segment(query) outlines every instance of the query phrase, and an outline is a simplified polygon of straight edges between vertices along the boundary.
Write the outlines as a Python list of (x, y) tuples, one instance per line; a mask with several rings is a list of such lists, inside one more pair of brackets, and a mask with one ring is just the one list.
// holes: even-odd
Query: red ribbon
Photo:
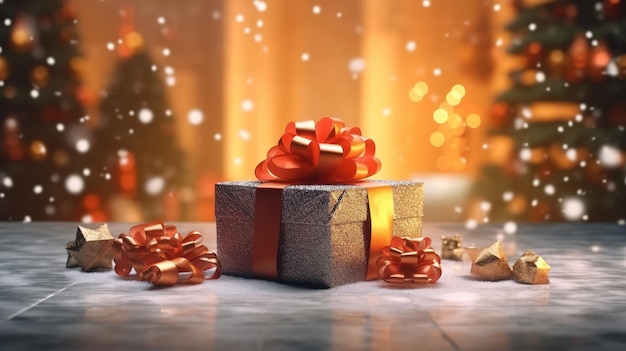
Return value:
[[(173, 225), (165, 225), (160, 221), (154, 221), (130, 227), (129, 234), (123, 233), (114, 241), (113, 248), (115, 267), (115, 271), (119, 276), (127, 277), (133, 269), (137, 272), (140, 280), (145, 280), (157, 285), (165, 285), (170, 286), (179, 283), (197, 284), (201, 283), (206, 279), (218, 279), (221, 274), (221, 264), (216, 254), (208, 249), (205, 245), (200, 243), (203, 235), (197, 231), (191, 231), (184, 238)], [(211, 276), (205, 277), (204, 271), (215, 268)]]
[(375, 145), (373, 140), (363, 137), (358, 127), (346, 128), (342, 119), (331, 117), (324, 117), (316, 123), (311, 120), (299, 122), (291, 122), (286, 126), (285, 131), (277, 144), (268, 151), (267, 158), (256, 167), (255, 174), (258, 179), (264, 181), (279, 181), (309, 183), (325, 183), (348, 182), (363, 179), (377, 173), (381, 167), (380, 161), (374, 156), (375, 150)]
[(345, 183), (367, 187), (370, 213), (369, 231), (371, 240), (366, 280), (377, 279), (376, 258), (380, 256), (382, 249), (392, 236), (393, 212), (393, 200), (391, 187), (385, 184), (359, 181), (378, 172), (381, 167), (380, 161), (374, 156), (375, 145), (373, 140), (363, 137), (358, 127), (347, 128), (342, 119), (331, 117), (324, 117), (316, 123), (312, 120), (288, 123), (283, 134), (278, 143), (269, 150), (266, 159), (257, 165), (255, 172), (257, 178), (262, 181), (267, 181), (258, 187), (256, 193), (252, 256), (252, 271), (255, 276), (268, 279), (278, 280), (277, 261), (281, 214), (281, 190), (289, 183)]
[(416, 284), (425, 283), (435, 283), (440, 278), (442, 273), (441, 266), (441, 260), (439, 256), (431, 247), (431, 239), (427, 237), (414, 238), (398, 237), (393, 237), (390, 246), (386, 246), (383, 250), (383, 255), (377, 261), (378, 271), (379, 277), (389, 283), (412, 283)]

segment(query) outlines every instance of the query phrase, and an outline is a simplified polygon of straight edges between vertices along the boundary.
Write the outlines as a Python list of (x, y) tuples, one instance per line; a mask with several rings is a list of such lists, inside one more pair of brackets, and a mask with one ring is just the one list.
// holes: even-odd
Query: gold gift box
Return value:
[[(369, 210), (367, 189), (361, 185), (290, 185), (282, 189), (281, 200), (279, 244), (277, 258), (278, 282), (313, 287), (332, 287), (365, 280), (368, 262), (370, 238)], [(254, 278), (252, 260), (256, 190), (261, 183), (257, 181), (225, 182), (216, 184), (216, 206), (217, 248), (224, 274)], [(422, 227), (424, 192), (423, 183), (415, 181), (373, 181), (391, 186), (394, 212), (392, 236), (421, 237)]]

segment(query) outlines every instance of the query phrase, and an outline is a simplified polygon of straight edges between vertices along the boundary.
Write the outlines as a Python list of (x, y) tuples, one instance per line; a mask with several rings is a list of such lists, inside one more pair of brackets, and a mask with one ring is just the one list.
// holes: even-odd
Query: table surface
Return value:
[[(622, 350), (626, 345), (626, 227), (615, 224), (565, 223), (551, 224), (519, 224), (516, 234), (502, 234), (502, 225), (492, 224), (469, 230), (460, 224), (424, 223), (424, 235), (433, 238), (433, 247), (440, 253), (441, 236), (461, 235), (464, 246), (486, 247), (501, 239), (510, 265), (527, 249), (531, 249), (543, 257), (551, 266), (549, 285), (524, 285), (512, 281), (486, 282), (469, 279), (470, 262), (443, 260), (443, 277), (435, 284), (409, 288), (392, 286), (381, 281), (362, 282), (329, 289), (313, 290), (265, 281), (226, 276), (200, 284), (158, 288), (144, 282), (118, 278), (113, 271), (90, 273), (66, 268), (65, 244), (74, 239), (78, 223), (57, 222), (37, 223), (16, 223), (0, 222), (0, 344), (3, 350), (276, 350)], [(182, 234), (197, 229), (204, 234), (206, 246), (215, 250), (215, 225), (211, 223), (174, 223)], [(131, 224), (108, 223), (114, 237), (128, 230)]]

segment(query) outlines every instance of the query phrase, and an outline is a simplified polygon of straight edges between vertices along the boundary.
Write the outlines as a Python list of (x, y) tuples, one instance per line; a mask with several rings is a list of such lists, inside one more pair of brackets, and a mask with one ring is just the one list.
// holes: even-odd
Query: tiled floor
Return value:
[[(626, 343), (626, 227), (613, 224), (568, 224), (520, 225), (515, 235), (499, 234), (501, 227), (496, 225), (482, 227), (469, 231), (456, 224), (425, 224), (424, 235), (432, 237), (438, 252), (442, 235), (461, 234), (465, 245), (487, 246), (501, 238), (511, 264), (528, 248), (538, 253), (552, 266), (550, 285), (522, 285), (512, 281), (482, 282), (469, 279), (470, 262), (443, 261), (443, 276), (436, 285), (413, 288), (396, 288), (378, 281), (353, 284), (325, 290), (310, 290), (267, 282), (226, 276), (199, 285), (155, 288), (147, 283), (120, 279), (113, 272), (87, 273), (65, 268), (65, 244), (74, 239), (77, 223), (0, 223), (0, 350), (7, 350), (325, 350), (623, 350)], [(207, 246), (215, 248), (214, 224), (178, 223), (177, 227), (183, 234), (195, 228), (204, 233)], [(108, 224), (114, 236), (129, 229), (130, 224)]]

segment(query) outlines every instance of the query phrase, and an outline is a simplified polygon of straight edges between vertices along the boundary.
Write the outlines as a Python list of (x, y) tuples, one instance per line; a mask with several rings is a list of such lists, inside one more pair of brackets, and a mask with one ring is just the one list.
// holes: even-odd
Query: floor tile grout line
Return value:
[(444, 339), (450, 343), (454, 350), (461, 350), (461, 349), (457, 343), (445, 332), (437, 322), (435, 322), (429, 312), (424, 310), (422, 307), (418, 305), (419, 309), (424, 313), (425, 313), (431, 324), (437, 329)]
[(61, 289), (50, 294), (43, 298), (20, 310), (8, 316), (8, 317), (4, 319), (4, 322), (8, 321), (27, 311), (40, 304), (51, 298), (59, 293), (60, 293), (77, 284), (79, 282), (75, 282)]

